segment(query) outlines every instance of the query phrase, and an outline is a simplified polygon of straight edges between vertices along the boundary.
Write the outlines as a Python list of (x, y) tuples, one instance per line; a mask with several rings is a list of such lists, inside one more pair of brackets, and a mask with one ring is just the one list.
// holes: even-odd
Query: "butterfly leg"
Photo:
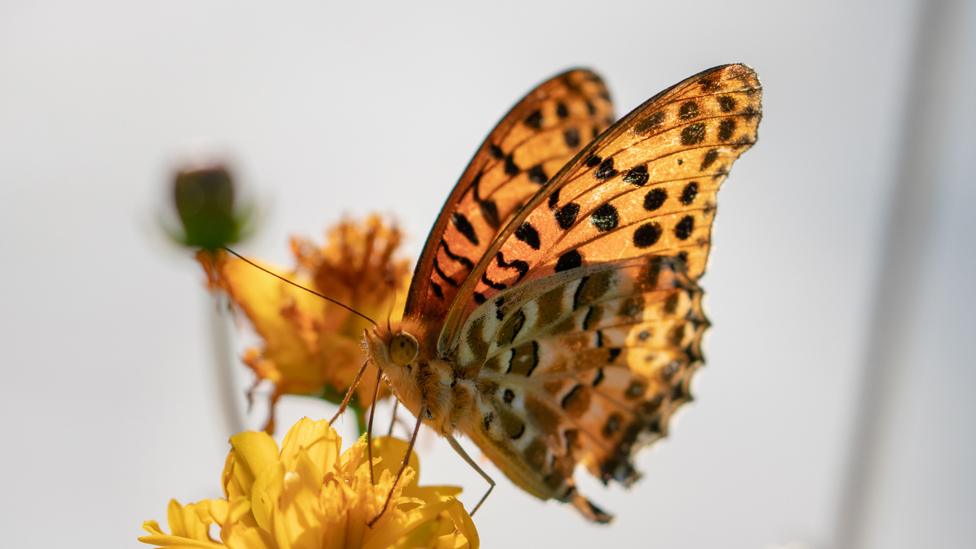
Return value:
[(453, 436), (446, 436), (447, 440), (456, 453), (480, 475), (489, 485), (488, 489), (470, 512), (470, 515), (473, 516), (481, 506), (495, 487), (496, 483), (467, 453)]
[(370, 528), (380, 519), (387, 509), (398, 482), (409, 463), (409, 459), (412, 453), (419, 431), (426, 410), (422, 407), (418, 414), (416, 423), (411, 437), (408, 444), (407, 450), (382, 508), (378, 515), (369, 521), (367, 524)]
[(329, 421), (330, 427), (346, 409), (364, 373), (369, 362), (367, 359), (362, 365), (352, 383), (346, 392), (338, 409), (334, 415)]
[(378, 374), (374, 388), (367, 426), (367, 451), (369, 463), (370, 475), (371, 484), (375, 484), (373, 465), (372, 442), (372, 431), (375, 412), (376, 401), (381, 381), (382, 381), (382, 370), (378, 368)]
[(399, 405), (399, 400), (394, 399), (394, 404), (392, 412), (391, 420), (387, 435), (388, 436), (392, 436), (394, 427), (396, 423), (397, 417), (397, 413)]

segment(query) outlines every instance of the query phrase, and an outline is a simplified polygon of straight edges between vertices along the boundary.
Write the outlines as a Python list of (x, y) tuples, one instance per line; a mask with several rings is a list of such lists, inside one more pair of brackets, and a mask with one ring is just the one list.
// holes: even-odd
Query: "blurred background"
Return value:
[[(974, 311), (976, 196), (970, 160), (976, 145), (976, 4), (968, 1), (756, 2), (515, 2), (364, 5), (320, 2), (184, 1), (4, 2), (0, 3), (0, 333), (3, 343), (0, 519), (6, 547), (136, 547), (143, 519), (164, 519), (169, 497), (185, 502), (217, 495), (229, 434), (219, 401), (211, 325), (214, 306), (190, 253), (170, 246), (158, 226), (174, 167), (201, 155), (228, 161), (263, 213), (258, 232), (240, 251), (289, 266), (288, 235), (319, 236), (344, 214), (393, 213), (409, 237), (405, 251), (415, 259), (444, 198), (485, 134), (516, 99), (538, 82), (570, 66), (589, 66), (604, 74), (622, 115), (656, 92), (706, 67), (742, 61), (757, 69), (765, 87), (760, 142), (739, 161), (722, 191), (709, 272), (703, 280), (713, 324), (706, 346), (709, 363), (696, 379), (696, 401), (681, 412), (670, 438), (639, 457), (646, 478), (629, 491), (584, 485), (592, 498), (618, 517), (609, 528), (585, 524), (569, 508), (537, 502), (490, 468), (500, 484), (476, 519), (484, 546), (811, 548), (972, 547), (976, 538), (976, 433)], [(428, 434), (421, 439), (425, 482), (461, 484), (470, 503), (485, 485), (443, 442)], [(286, 397), (280, 426), (304, 415), (331, 416), (328, 404)]]

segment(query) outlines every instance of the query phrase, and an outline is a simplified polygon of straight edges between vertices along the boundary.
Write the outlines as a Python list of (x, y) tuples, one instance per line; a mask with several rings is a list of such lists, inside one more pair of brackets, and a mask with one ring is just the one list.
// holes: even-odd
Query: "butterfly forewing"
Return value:
[(515, 284), (587, 265), (647, 255), (679, 256), (685, 262), (687, 275), (695, 280), (703, 273), (710, 245), (710, 231), (716, 208), (716, 193), (733, 162), (754, 143), (761, 114), (761, 88), (754, 72), (744, 65), (729, 65), (707, 70), (657, 95), (620, 120), (569, 162), (546, 187), (540, 190), (486, 251), (450, 310), (440, 343), (447, 349), (456, 344), (460, 320), (473, 308)]
[(440, 324), (431, 320), (443, 318), (458, 290), (498, 233), (521, 206), (546, 185), (559, 170), (590, 141), (605, 130), (613, 120), (613, 109), (607, 89), (597, 74), (578, 68), (559, 75), (538, 86), (517, 104), (488, 136), (470, 163), (446, 202), (428, 240), (415, 272), (404, 316), (425, 319), (436, 337)]

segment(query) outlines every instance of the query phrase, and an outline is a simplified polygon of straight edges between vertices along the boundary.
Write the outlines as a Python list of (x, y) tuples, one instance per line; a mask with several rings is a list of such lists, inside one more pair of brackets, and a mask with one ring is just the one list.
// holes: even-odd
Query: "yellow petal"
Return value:
[(241, 495), (248, 495), (255, 479), (258, 474), (278, 461), (278, 449), (274, 441), (267, 433), (248, 431), (233, 436), (230, 440), (232, 449), (228, 456), (224, 471), (224, 480), (225, 492), (229, 498)]
[(251, 506), (253, 515), (258, 526), (269, 532), (274, 532), (273, 516), (275, 507), (283, 490), (283, 483), (285, 472), (284, 466), (279, 462), (275, 462), (258, 474), (252, 487), (251, 496)]
[(233, 549), (278, 549), (272, 536), (267, 532), (257, 527), (251, 515), (245, 515), (241, 520), (228, 523), (223, 526), (221, 533), (221, 537), (226, 547)]
[(341, 448), (341, 438), (331, 426), (324, 420), (314, 421), (306, 417), (300, 420), (286, 434), (282, 443), (281, 459), (288, 471), (296, 470), (300, 453), (304, 451), (309, 463), (315, 464), (318, 469), (316, 476), (320, 477), (327, 471), (333, 469), (338, 460)]
[(197, 504), (180, 505), (177, 501), (171, 499), (167, 511), (167, 518), (172, 534), (166, 534), (156, 521), (144, 521), (143, 528), (151, 535), (139, 537), (140, 541), (160, 547), (185, 548), (213, 548), (222, 546), (209, 539), (209, 527), (211, 523), (208, 511), (210, 503), (206, 500)]
[[(379, 457), (379, 461), (374, 465), (374, 474), (378, 475), (383, 471), (390, 471), (394, 476), (400, 468), (406, 455), (408, 444), (407, 442), (396, 438), (384, 436), (372, 438), (373, 446), (373, 455), (374, 461)], [(419, 460), (415, 452), (411, 452), (409, 458), (409, 466), (414, 472), (413, 483), (419, 478), (420, 468)], [(404, 485), (409, 487), (412, 483)], [(364, 436), (362, 440), (366, 440)]]
[(467, 547), (471, 549), (477, 549), (480, 545), (480, 539), (473, 520), (460, 501), (455, 499), (449, 505), (447, 511), (453, 519), (454, 524), (467, 543)]

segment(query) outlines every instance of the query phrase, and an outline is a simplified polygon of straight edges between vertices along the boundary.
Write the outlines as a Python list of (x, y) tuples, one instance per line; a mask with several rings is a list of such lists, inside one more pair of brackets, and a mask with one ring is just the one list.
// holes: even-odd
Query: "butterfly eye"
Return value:
[(415, 359), (418, 352), (419, 346), (417, 340), (411, 335), (404, 332), (400, 332), (393, 336), (389, 345), (389, 354), (392, 361), (399, 366), (407, 366)]

